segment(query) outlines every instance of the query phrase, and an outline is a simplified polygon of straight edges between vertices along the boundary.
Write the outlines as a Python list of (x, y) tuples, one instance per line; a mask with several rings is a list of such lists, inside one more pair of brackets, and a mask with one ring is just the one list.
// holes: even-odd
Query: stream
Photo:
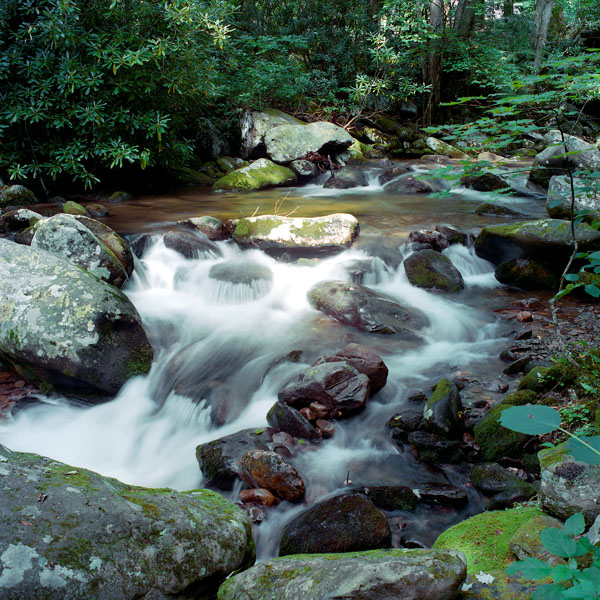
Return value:
[[(284, 524), (308, 505), (347, 488), (348, 473), (354, 487), (373, 485), (408, 485), (417, 491), (427, 483), (452, 483), (468, 493), (469, 506), (460, 509), (420, 504), (415, 512), (388, 512), (395, 546), (403, 545), (409, 537), (427, 545), (445, 528), (483, 510), (484, 500), (469, 484), (468, 465), (427, 465), (419, 461), (408, 446), (400, 447), (392, 440), (386, 422), (404, 407), (411, 392), (428, 390), (440, 379), (465, 370), (491, 382), (503, 369), (498, 355), (505, 346), (512, 326), (497, 319), (492, 311), (513, 299), (515, 294), (502, 289), (493, 276), (493, 267), (465, 246), (455, 245), (444, 251), (465, 278), (465, 290), (452, 296), (428, 292), (409, 285), (401, 265), (393, 269), (376, 255), (382, 246), (397, 250), (405, 258), (411, 251), (405, 240), (409, 231), (445, 223), (469, 231), (494, 221), (474, 214), (485, 195), (459, 188), (445, 198), (389, 193), (376, 182), (377, 168), (370, 166), (370, 186), (345, 190), (324, 190), (322, 183), (243, 194), (212, 194), (188, 187), (168, 196), (142, 196), (126, 203), (108, 205), (112, 215), (102, 221), (123, 234), (166, 230), (177, 221), (191, 216), (212, 215), (223, 220), (257, 212), (315, 216), (341, 212), (353, 213), (360, 221), (361, 235), (353, 247), (332, 257), (301, 264), (280, 262), (257, 250), (242, 251), (232, 242), (217, 242), (224, 256), (206, 255), (191, 261), (164, 246), (160, 238), (147, 250), (124, 290), (140, 313), (156, 354), (150, 374), (130, 380), (113, 401), (92, 407), (56, 395), (19, 410), (10, 420), (0, 423), (0, 441), (13, 450), (34, 452), (137, 485), (188, 490), (204, 485), (195, 455), (195, 446), (248, 428), (266, 428), (266, 415), (284, 384), (318, 357), (353, 342), (366, 345), (382, 357), (389, 369), (388, 384), (370, 400), (364, 413), (336, 423), (334, 438), (298, 449), (292, 461), (306, 483), (306, 497), (302, 506), (284, 502), (268, 511), (266, 520), (253, 527), (259, 559), (277, 555), (279, 534)], [(313, 285), (327, 279), (350, 279), (349, 264), (374, 257), (372, 269), (362, 283), (426, 314), (429, 321), (418, 343), (401, 341), (392, 336), (363, 333), (338, 323), (309, 306), (306, 294)], [(272, 273), (271, 279), (258, 279), (249, 284), (226, 283), (209, 277), (210, 268), (223, 262)], [(543, 203), (528, 198), (512, 197), (506, 201), (527, 210), (532, 217), (543, 215)], [(224, 401), (216, 419), (204, 397), (221, 393)], [(280, 360), (292, 351), (302, 351), (299, 363)], [(241, 487), (224, 494), (238, 502)]]

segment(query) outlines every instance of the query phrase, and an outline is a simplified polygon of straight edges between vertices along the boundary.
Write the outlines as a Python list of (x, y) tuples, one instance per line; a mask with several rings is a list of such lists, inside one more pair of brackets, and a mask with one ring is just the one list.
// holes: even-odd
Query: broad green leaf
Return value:
[(532, 600), (564, 600), (564, 595), (563, 597), (564, 589), (557, 584), (544, 584), (536, 587), (531, 596)]
[(600, 436), (578, 438), (574, 437), (570, 438), (567, 444), (567, 448), (571, 453), (574, 459), (578, 461), (585, 462), (591, 465), (600, 465)]
[(576, 513), (570, 517), (565, 521), (564, 528), (566, 533), (571, 536), (576, 536), (582, 534), (585, 530), (585, 521), (582, 513)]
[(551, 432), (560, 426), (561, 422), (561, 418), (558, 411), (550, 407), (542, 405), (527, 405), (508, 408), (501, 413), (499, 421), (506, 428), (522, 433), (532, 435), (539, 435)]
[(585, 285), (584, 290), (585, 288), (586, 293), (595, 298), (596, 298), (600, 297), (600, 289), (593, 284), (588, 284), (590, 285)]
[(564, 279), (568, 281), (576, 281), (579, 279), (579, 275), (577, 274), (566, 274), (565, 276), (564, 274)]
[(563, 530), (555, 528), (547, 528), (540, 533), (540, 539), (545, 549), (549, 552), (557, 556), (565, 558), (569, 558), (582, 555), (586, 553), (585, 551), (578, 547), (576, 541), (574, 540)]
[(557, 583), (565, 581), (571, 581), (574, 576), (574, 570), (570, 569), (567, 565), (560, 564), (555, 566), (552, 570), (551, 576), (553, 581)]
[(520, 572), (524, 578), (528, 579), (537, 580), (546, 578), (551, 574), (553, 567), (547, 563), (539, 559), (533, 558), (527, 558), (521, 561), (516, 561), (510, 564), (506, 569), (506, 573), (510, 575), (516, 575)]

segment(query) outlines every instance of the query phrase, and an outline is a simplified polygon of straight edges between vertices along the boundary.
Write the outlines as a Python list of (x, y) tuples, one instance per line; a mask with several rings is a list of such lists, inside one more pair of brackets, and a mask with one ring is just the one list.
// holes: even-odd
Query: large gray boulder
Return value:
[(320, 554), (285, 557), (259, 563), (250, 569), (227, 580), (219, 589), (218, 600), (253, 600), (259, 598), (295, 600), (344, 600), (352, 598), (358, 600), (385, 600), (395, 598), (406, 600), (449, 600), (457, 598), (466, 576), (466, 565), (463, 553), (450, 550), (408, 550), (395, 549), (336, 554)]
[(39, 222), (31, 243), (32, 248), (44, 250), (63, 258), (84, 269), (110, 284), (119, 287), (123, 285), (131, 272), (134, 261), (130, 261), (131, 270), (127, 271), (125, 266), (109, 246), (104, 243), (87, 225), (95, 222), (91, 219), (64, 214), (59, 214)]
[(36, 204), (37, 200), (35, 194), (30, 190), (24, 186), (20, 185), (11, 185), (9, 186), (0, 187), (0, 207), (13, 206), (26, 206)]
[[(554, 176), (550, 179), (546, 204), (546, 209), (549, 216), (556, 219), (570, 219), (571, 191), (571, 182), (569, 176)], [(600, 191), (598, 188), (598, 180), (594, 182), (580, 178), (573, 178), (573, 183), (575, 195), (574, 209), (576, 213), (580, 211), (591, 211), (586, 220), (594, 220), (600, 218)]]
[(353, 215), (341, 213), (312, 218), (292, 217), (285, 217), (274, 215), (264, 215), (240, 219), (233, 234), (234, 241), (243, 248), (258, 248), (273, 256), (289, 252), (295, 256), (311, 256), (336, 253), (350, 247), (358, 235), (359, 231), (359, 222)]
[(15, 368), (24, 378), (39, 384), (52, 386), (68, 395), (92, 398), (116, 394), (129, 377), (145, 373), (149, 370), (153, 354), (136, 309), (122, 292), (75, 265), (46, 251), (0, 240), (0, 358)]
[(241, 120), (241, 155), (246, 159), (264, 157), (265, 155), (264, 137), (267, 132), (276, 127), (282, 125), (298, 125), (304, 123), (294, 117), (276, 109), (269, 108), (261, 110), (246, 110)]
[(189, 598), (205, 598), (233, 571), (250, 566), (254, 560), (254, 548), (249, 521), (241, 510), (218, 494), (207, 490), (179, 492), (169, 489), (148, 489), (124, 484), (117, 480), (33, 454), (16, 453), (0, 445), (0, 596), (5, 600), (41, 599), (48, 600), (102, 598), (107, 600)]
[(351, 146), (355, 141), (353, 137), (343, 129), (329, 122), (317, 122), (308, 124), (282, 125), (271, 129), (264, 137), (267, 155), (276, 163), (287, 163), (301, 158), (311, 151), (327, 155), (339, 154)]
[(308, 297), (309, 301), (314, 308), (332, 317), (341, 323), (354, 327), (363, 331), (386, 334), (397, 334), (408, 340), (414, 340), (418, 339), (416, 332), (426, 325), (426, 319), (420, 314), (412, 310), (407, 309), (393, 300), (375, 292), (366, 287), (359, 284), (332, 280), (319, 282), (309, 292)]

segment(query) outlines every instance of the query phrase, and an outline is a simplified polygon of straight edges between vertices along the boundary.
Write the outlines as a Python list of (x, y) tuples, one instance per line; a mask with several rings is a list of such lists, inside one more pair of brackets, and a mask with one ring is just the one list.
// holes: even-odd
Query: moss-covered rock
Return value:
[(527, 259), (513, 259), (504, 262), (497, 266), (494, 274), (496, 278), (500, 283), (525, 290), (556, 290), (560, 281), (560, 277), (552, 270), (546, 266), (533, 260)]
[(536, 392), (532, 390), (526, 389), (522, 389), (524, 390), (517, 391), (510, 394), (505, 397), (500, 404), (503, 405), (516, 406), (520, 406), (528, 404), (533, 404), (536, 402), (537, 396)]
[(527, 215), (521, 211), (500, 203), (489, 201), (491, 202), (485, 202), (481, 204), (475, 209), (475, 213), (480, 216), (486, 216), (508, 218), (525, 218)]
[(513, 431), (501, 425), (499, 421), (500, 416), (503, 411), (511, 406), (505, 402), (494, 407), (486, 414), (484, 418), (475, 425), (474, 432), (475, 441), (480, 447), (481, 455), (484, 460), (489, 462), (497, 460), (504, 456), (518, 457), (528, 437), (521, 433)]
[(116, 191), (106, 198), (106, 201), (112, 203), (119, 203), (131, 201), (134, 197), (129, 192), (123, 191)]
[(38, 201), (34, 193), (23, 185), (12, 185), (10, 186), (0, 186), (0, 207), (15, 206), (15, 207), (36, 204)]
[(36, 383), (49, 384), (68, 395), (84, 397), (104, 397), (115, 394), (130, 377), (148, 372), (152, 361), (153, 353), (136, 310), (126, 296), (117, 289), (77, 266), (46, 251), (0, 240), (0, 358), (15, 368), (23, 377)]
[(434, 154), (438, 154), (458, 159), (468, 159), (468, 155), (463, 152), (457, 148), (443, 141), (433, 137), (428, 137), (425, 141), (427, 146)]
[(265, 152), (264, 137), (267, 132), (278, 126), (287, 124), (296, 125), (301, 125), (304, 123), (298, 119), (279, 110), (271, 108), (267, 108), (260, 110), (247, 110), (242, 117), (240, 125), (241, 133), (241, 153), (244, 158), (259, 158), (265, 156)]
[(503, 569), (517, 558), (510, 549), (510, 543), (516, 532), (530, 520), (545, 514), (537, 508), (527, 508), (517, 508), (501, 511), (489, 511), (467, 519), (443, 532), (434, 543), (433, 548), (438, 549), (453, 549), (464, 553), (467, 561), (467, 570), (469, 574), (475, 574), (481, 571), (487, 572), (491, 570)]
[(79, 203), (72, 201), (67, 201), (63, 207), (63, 211), (65, 214), (83, 216), (89, 216), (87, 209)]
[(296, 175), (292, 170), (284, 166), (276, 164), (266, 158), (262, 158), (251, 163), (250, 165), (234, 170), (217, 180), (212, 189), (215, 191), (247, 191), (288, 184), (296, 181)]
[[(546, 203), (546, 209), (547, 213), (551, 218), (558, 219), (570, 219), (571, 199), (571, 179), (567, 176), (553, 176), (549, 182), (548, 193)], [(576, 212), (585, 211), (589, 211), (589, 214), (583, 219), (589, 222), (600, 218), (600, 200), (597, 194), (597, 182), (594, 182), (575, 177), (573, 181), (575, 196), (574, 208)]]
[(557, 557), (548, 552), (543, 546), (539, 535), (544, 529), (551, 528), (563, 528), (562, 522), (545, 514), (539, 514), (526, 521), (514, 534), (509, 542), (509, 548), (518, 559), (521, 560), (531, 557), (546, 561), (550, 561), (554, 565), (557, 561)]
[(447, 379), (443, 379), (437, 384), (431, 397), (427, 402), (423, 414), (423, 426), (426, 430), (436, 434), (455, 439), (460, 437), (462, 434), (463, 423), (462, 416), (463, 407), (459, 391), (455, 384)]
[(408, 600), (448, 600), (457, 597), (465, 577), (465, 566), (463, 557), (459, 553), (450, 551), (410, 550), (392, 549), (336, 554), (318, 554), (289, 556), (259, 563), (250, 569), (227, 580), (219, 589), (218, 600), (253, 600), (257, 599), (274, 600), (316, 600), (350, 598), (360, 600), (397, 599)]
[(417, 287), (428, 289), (435, 289), (447, 292), (458, 292), (464, 288), (464, 282), (461, 274), (447, 257), (434, 250), (427, 249), (414, 252), (407, 257), (404, 262), (404, 266), (407, 277), (410, 283)]
[(475, 465), (472, 467), (470, 475), (475, 487), (487, 495), (492, 497), (489, 507), (490, 509), (507, 508), (511, 508), (514, 503), (526, 501), (536, 495), (537, 491), (534, 486), (518, 477), (497, 463), (484, 463)]
[(544, 393), (556, 388), (563, 388), (572, 385), (577, 381), (578, 375), (577, 369), (571, 365), (564, 363), (558, 362), (550, 367), (539, 366), (534, 368), (521, 379), (518, 387), (518, 391), (529, 390), (539, 393)]
[(204, 490), (179, 492), (169, 489), (149, 489), (127, 485), (117, 480), (33, 454), (16, 453), (0, 445), (0, 557), (0, 595), (4, 600), (84, 598), (105, 598), (109, 600), (131, 600), (142, 598), (187, 597), (192, 589), (196, 598), (215, 592), (219, 582), (236, 570), (250, 566), (254, 560), (254, 548), (249, 520), (240, 509), (215, 492)]

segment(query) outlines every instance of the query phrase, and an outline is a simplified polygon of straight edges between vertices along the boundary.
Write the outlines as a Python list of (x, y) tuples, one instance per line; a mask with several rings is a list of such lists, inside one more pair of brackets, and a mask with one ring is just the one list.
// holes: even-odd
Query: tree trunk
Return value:
[(503, 5), (503, 16), (506, 18), (514, 15), (514, 0), (504, 0)]
[(533, 67), (536, 72), (539, 70), (547, 40), (549, 24), (551, 19), (554, 0), (537, 0), (536, 4), (535, 27), (533, 34), (533, 43), (535, 51), (535, 55)]
[(475, 21), (475, 13), (473, 4), (473, 0), (459, 0), (456, 11), (454, 22), (454, 29), (459, 36), (465, 38), (469, 36), (473, 28)]
[(429, 47), (429, 53), (423, 64), (424, 83), (430, 87), (430, 95), (424, 113), (424, 120), (426, 124), (430, 124), (434, 107), (438, 105), (440, 100), (440, 85), (442, 62), (442, 57), (443, 41), (442, 37), (444, 30), (444, 0), (430, 0), (429, 6), (430, 12), (429, 22), (430, 22), (431, 31), (439, 36), (432, 40)]

